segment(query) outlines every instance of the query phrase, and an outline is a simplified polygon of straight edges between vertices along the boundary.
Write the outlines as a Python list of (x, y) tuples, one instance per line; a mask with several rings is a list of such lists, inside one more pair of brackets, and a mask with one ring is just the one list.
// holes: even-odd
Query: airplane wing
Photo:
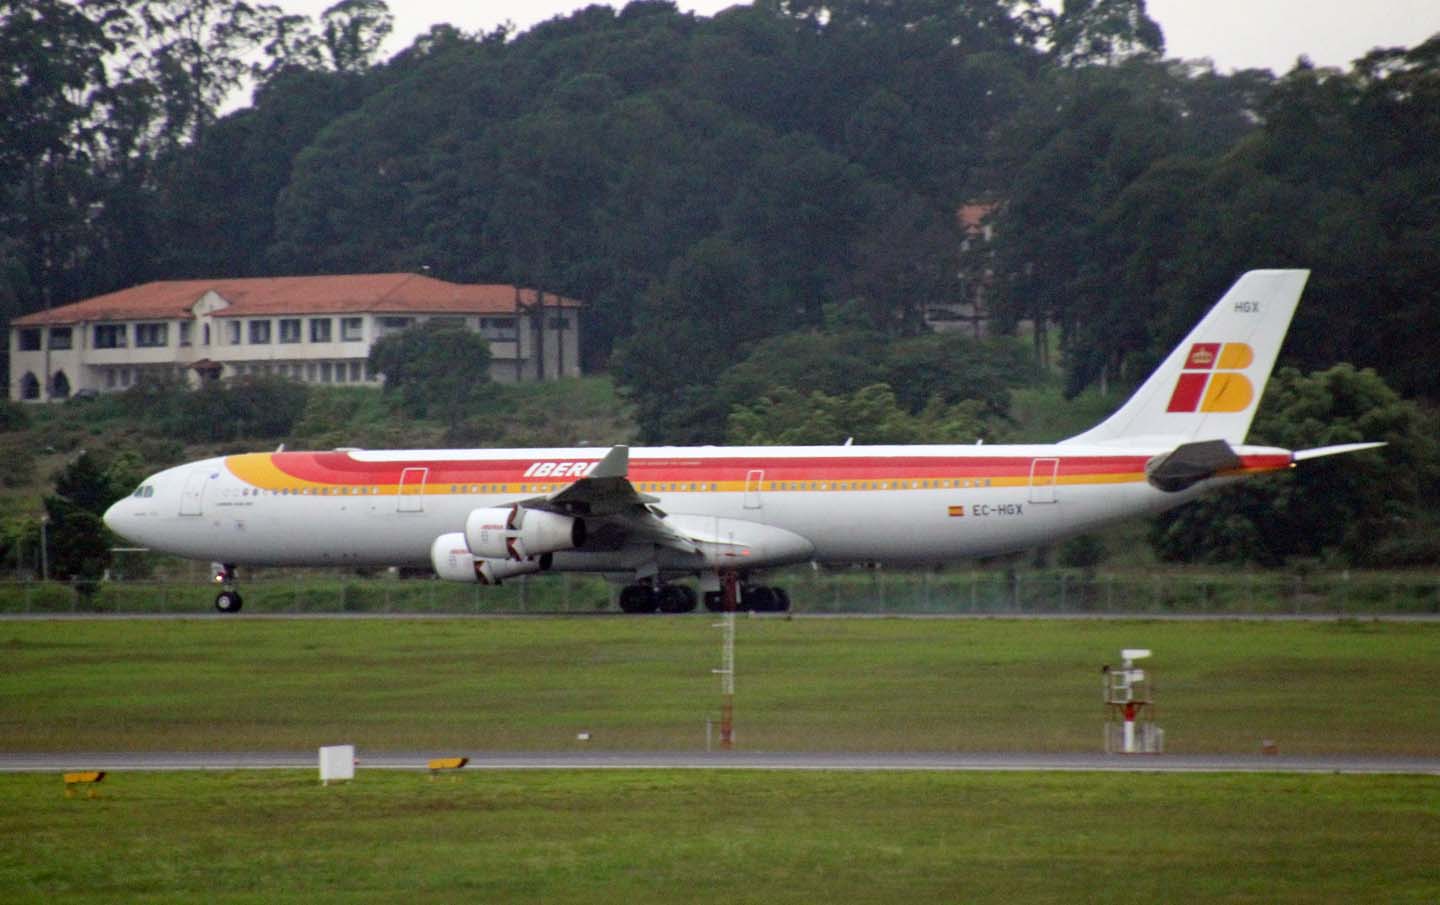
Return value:
[(553, 494), (521, 501), (518, 506), (585, 518), (594, 523), (592, 531), (607, 534), (627, 542), (652, 543), (689, 553), (698, 552), (690, 538), (666, 524), (663, 512), (653, 507), (658, 498), (638, 492), (628, 478), (628, 446), (617, 445), (606, 454), (588, 476), (579, 479)]
[(626, 512), (658, 502), (657, 498), (637, 492), (628, 479), (628, 446), (619, 445), (612, 448), (588, 475), (575, 481), (553, 494), (529, 499), (518, 503), (522, 507), (540, 509), (573, 516), (603, 516)]

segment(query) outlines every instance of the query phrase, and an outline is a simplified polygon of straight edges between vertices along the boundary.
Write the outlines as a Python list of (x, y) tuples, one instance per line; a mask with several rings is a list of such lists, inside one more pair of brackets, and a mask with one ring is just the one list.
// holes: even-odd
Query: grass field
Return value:
[[(433, 781), (418, 773), (363, 770), (353, 783), (322, 789), (311, 771), (111, 775), (95, 800), (64, 798), (58, 775), (0, 775), (0, 902), (618, 902), (897, 903), (936, 902), (1433, 903), (1440, 900), (1440, 782), (1433, 777), (662, 771), (470, 772)], [(295, 750), (346, 742), (365, 750), (565, 750), (586, 729), (599, 749), (697, 749), (718, 706), (718, 634), (710, 617), (517, 619), (64, 621), (0, 623), (0, 743), (6, 751)], [(1284, 753), (1356, 752), (1435, 756), (1440, 750), (1434, 691), (1440, 684), (1440, 624), (741, 619), (737, 631), (739, 747), (752, 750), (1096, 750), (1100, 740), (1099, 667), (1125, 646), (1151, 646), (1160, 715), (1171, 751), (1254, 753), (1261, 737), (1277, 739)]]
[[(9, 751), (298, 750), (347, 742), (369, 750), (566, 750), (587, 730), (592, 750), (697, 750), (704, 746), (706, 720), (718, 718), (720, 636), (713, 617), (444, 620), (222, 620), (11, 622), (0, 624), (0, 743)], [(1101, 741), (1100, 664), (1117, 662), (1120, 647), (1150, 647), (1159, 718), (1170, 752), (1256, 753), (1263, 738), (1276, 741), (1282, 752), (1439, 756), (1440, 625), (1346, 621), (1323, 623), (838, 619), (740, 618), (737, 636), (736, 739), (748, 750), (923, 751), (1094, 751)]]
[(433, 782), (415, 773), (364, 773), (351, 785), (321, 788), (309, 772), (127, 775), (108, 781), (101, 798), (66, 800), (55, 775), (0, 776), (0, 898), (7, 902), (331, 902), (502, 902), (1025, 903), (1135, 902), (1186, 903), (1434, 903), (1440, 896), (1440, 782), (1420, 777), (886, 774), (667, 772), (482, 773)]

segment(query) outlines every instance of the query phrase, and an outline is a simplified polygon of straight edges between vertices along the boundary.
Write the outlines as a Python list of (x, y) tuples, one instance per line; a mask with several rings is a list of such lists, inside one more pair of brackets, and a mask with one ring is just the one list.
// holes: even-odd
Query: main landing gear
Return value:
[[(737, 609), (741, 611), (766, 612), (789, 612), (791, 604), (788, 593), (784, 588), (758, 585), (741, 585), (740, 590), (740, 598), (737, 602)], [(712, 612), (722, 612), (724, 608), (722, 591), (705, 592), (704, 599), (706, 609)]]
[(219, 612), (229, 614), (238, 613), (243, 605), (243, 599), (236, 588), (237, 576), (235, 564), (215, 563), (213, 580), (222, 587), (214, 602), (215, 609)]
[(629, 585), (622, 589), (619, 596), (619, 606), (624, 613), (687, 613), (695, 610), (697, 606), (697, 596), (694, 590), (684, 585), (662, 585), (656, 586), (645, 583)]
[[(697, 607), (697, 593), (686, 585), (637, 583), (624, 587), (619, 594), (619, 606), (623, 612), (634, 614), (661, 612), (674, 614), (693, 612)], [(790, 597), (783, 588), (764, 586), (741, 586), (737, 609), (743, 611), (766, 612), (787, 612), (790, 608)], [(723, 598), (720, 591), (704, 593), (704, 605), (709, 612), (724, 611)]]

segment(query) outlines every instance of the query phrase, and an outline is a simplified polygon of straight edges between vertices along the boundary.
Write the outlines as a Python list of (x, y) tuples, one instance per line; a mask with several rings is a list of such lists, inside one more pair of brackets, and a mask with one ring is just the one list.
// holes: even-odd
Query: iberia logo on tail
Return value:
[(1191, 348), (1166, 410), (1172, 413), (1229, 413), (1244, 411), (1256, 397), (1252, 383), (1242, 372), (1252, 364), (1254, 357), (1253, 349), (1246, 343), (1196, 343)]

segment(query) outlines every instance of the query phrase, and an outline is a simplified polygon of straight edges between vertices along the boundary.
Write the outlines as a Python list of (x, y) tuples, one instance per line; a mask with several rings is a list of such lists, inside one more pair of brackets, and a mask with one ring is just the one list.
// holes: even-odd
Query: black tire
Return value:
[(243, 599), (237, 591), (223, 591), (216, 595), (214, 605), (216, 610), (221, 613), (230, 614), (238, 613), (243, 605)]
[(658, 608), (660, 612), (670, 614), (688, 613), (694, 611), (697, 605), (697, 598), (693, 589), (684, 585), (667, 585), (660, 588), (657, 593)]
[(778, 610), (778, 602), (775, 590), (767, 586), (754, 586), (746, 589), (743, 599), (743, 608), (757, 612), (773, 612)]
[(654, 590), (647, 585), (629, 585), (622, 589), (619, 596), (619, 606), (623, 612), (633, 614), (651, 613), (655, 612), (658, 606), (658, 596)]
[(710, 612), (723, 612), (724, 608), (723, 599), (723, 592), (717, 591), (704, 592), (703, 596), (705, 609)]

